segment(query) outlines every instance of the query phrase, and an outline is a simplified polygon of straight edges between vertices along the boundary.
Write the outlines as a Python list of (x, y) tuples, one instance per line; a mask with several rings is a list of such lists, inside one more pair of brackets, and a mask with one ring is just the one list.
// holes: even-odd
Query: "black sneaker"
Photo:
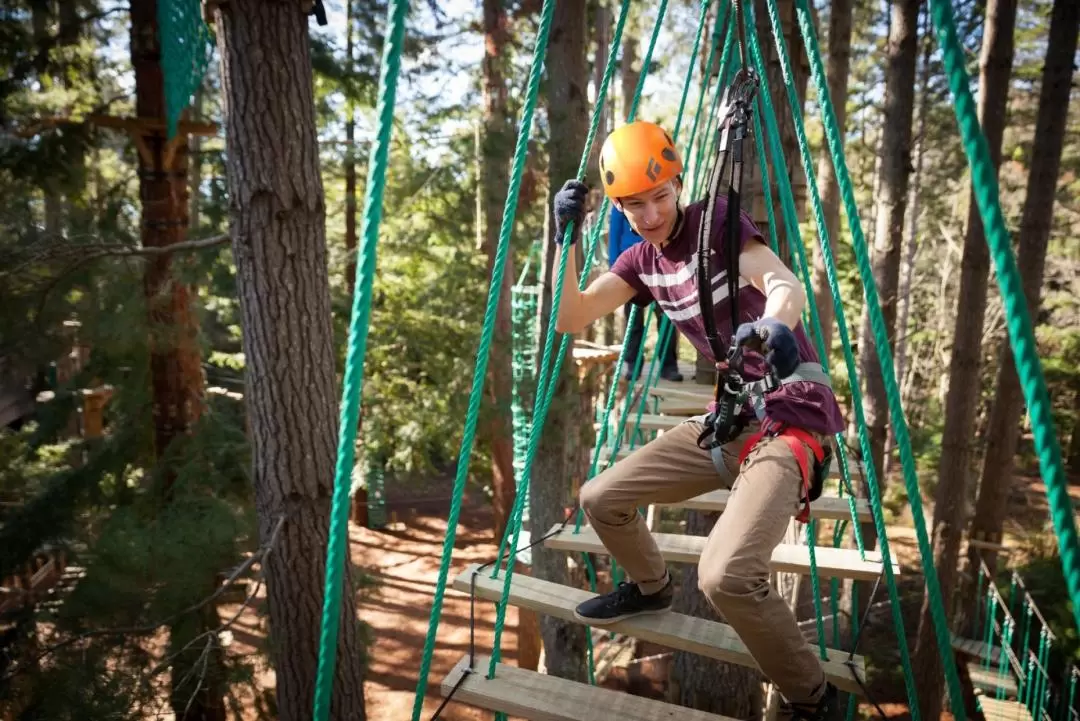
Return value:
[(777, 715), (777, 721), (838, 721), (843, 717), (840, 712), (837, 688), (830, 683), (826, 683), (826, 689), (824, 694), (817, 703), (812, 705), (798, 704), (791, 704), (785, 701), (781, 702)]
[(673, 601), (673, 581), (670, 577), (667, 583), (659, 592), (647, 595), (642, 594), (637, 584), (629, 581), (621, 582), (616, 589), (610, 593), (594, 597), (578, 605), (575, 611), (575, 616), (579, 621), (591, 625), (606, 625), (637, 615), (649, 613), (662, 613), (670, 611)]
[(679, 368), (669, 368), (667, 369), (662, 369), (660, 376), (664, 379), (673, 382), (684, 382), (684, 377), (678, 369)]

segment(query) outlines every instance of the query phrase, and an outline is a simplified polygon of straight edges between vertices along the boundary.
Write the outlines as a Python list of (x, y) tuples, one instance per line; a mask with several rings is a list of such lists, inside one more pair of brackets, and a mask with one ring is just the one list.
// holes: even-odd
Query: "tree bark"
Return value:
[[(989, 254), (977, 205), (971, 197), (961, 268), (960, 294), (958, 300), (953, 351), (951, 359), (939, 475), (935, 496), (933, 531), (934, 558), (946, 611), (950, 611), (963, 526), (966, 491), (973, 459), (973, 429), (980, 391), (979, 363), (982, 347), (982, 333), (988, 285)], [(987, 0), (982, 46), (978, 113), (995, 168), (999, 167), (1014, 49), (1013, 35), (1016, 15), (1016, 0)], [(920, 710), (924, 718), (939, 718), (942, 701), (943, 670), (929, 609), (929, 597), (924, 595), (915, 652), (916, 683), (920, 691)]]
[[(926, 145), (925, 140), (927, 128), (926, 119), (929, 101), (930, 64), (933, 47), (931, 34), (924, 31), (921, 41), (923, 45), (923, 53), (920, 77), (919, 112), (914, 180), (911, 184), (904, 245), (902, 271), (899, 282), (898, 303), (898, 315), (895, 352), (895, 375), (901, 390), (901, 402), (905, 401), (904, 394), (909, 330), (908, 326), (911, 304), (912, 282), (918, 245), (918, 233), (920, 210), (919, 206), (923, 163)], [(895, 439), (891, 432), (887, 435), (883, 459), (882, 474), (888, 474), (890, 470), (893, 446)]]
[[(774, 34), (765, 0), (754, 0), (758, 37), (780, 136), (786, 167), (780, 170), (770, 163), (771, 188), (766, 189), (772, 194), (774, 211), (780, 214), (782, 206), (775, 177), (777, 172), (786, 172), (790, 180), (798, 216), (801, 220), (805, 214), (807, 194), (806, 175), (802, 165), (793, 112), (803, 114), (809, 70), (801, 36), (795, 18), (795, 0), (777, 0), (777, 8), (781, 32), (785, 38), (798, 104), (796, 109), (791, 109), (784, 82), (785, 76), (781, 65)], [(752, 158), (747, 163), (746, 193), (752, 200), (751, 208), (752, 216), (763, 232), (768, 233), (768, 221), (762, 194), (762, 180), (756, 159)], [(792, 244), (796, 239), (788, 238), (782, 222), (778, 219), (777, 235), (781, 258), (790, 268), (797, 268)], [(765, 142), (750, 144), (751, 152), (763, 152)], [(728, 61), (738, 67), (738, 54)]]
[[(551, 138), (559, 140), (549, 143), (548, 181), (552, 194), (569, 178), (574, 178), (587, 133), (587, 103), (586, 28), (584, 3), (560, 3), (555, 8), (550, 37), (547, 61), (547, 102)], [(542, 533), (565, 517), (565, 509), (571, 505), (570, 493), (574, 479), (584, 478), (581, 429), (589, 427), (579, 415), (578, 382), (570, 346), (543, 427), (534, 426), (533, 433), (542, 433), (530, 484), (530, 523), (534, 533)], [(583, 682), (587, 680), (586, 651), (586, 629), (578, 624), (544, 616), (541, 625), (548, 674)], [(551, 313), (555, 281), (553, 224), (548, 222), (543, 256), (544, 268), (539, 320), (539, 347), (544, 348)], [(570, 576), (565, 553), (548, 549), (541, 544), (531, 549), (535, 576), (569, 586)]]
[[(194, 289), (173, 277), (173, 254), (158, 254), (146, 260), (143, 290), (148, 313), (154, 452), (160, 464), (174, 441), (188, 434), (202, 411), (204, 385), (194, 303)], [(188, 224), (188, 141), (182, 134), (168, 142), (162, 130), (136, 130), (142, 210), (142, 246), (149, 248), (169, 246), (184, 241)], [(184, 617), (170, 625), (170, 648), (187, 650), (173, 654), (171, 703), (177, 719), (185, 721), (225, 721), (224, 697), (225, 685), (221, 650), (212, 631), (220, 624), (216, 606), (210, 603), (197, 614)], [(136, 0), (131, 5), (131, 56), (135, 77), (137, 118), (157, 120), (165, 117), (164, 88), (159, 45), (156, 1)], [(176, 472), (170, 467), (164, 467), (163, 499), (167, 504)], [(198, 598), (214, 592), (217, 582), (215, 573), (197, 590)], [(204, 644), (190, 644), (193, 639), (207, 632), (211, 647), (203, 659)]]
[[(493, 271), (502, 222), (509, 162), (513, 148), (513, 136), (507, 123), (506, 52), (509, 36), (506, 8), (501, 0), (483, 0), (485, 47), (483, 62), (484, 128), (482, 163), (482, 180), (485, 212), (483, 251), (486, 255), (489, 279)], [(492, 456), (495, 541), (499, 542), (504, 535), (516, 494), (513, 460), (513, 442), (510, 405), (512, 396), (511, 339), (511, 290), (514, 280), (512, 257), (507, 256), (495, 322), (495, 338), (490, 350), (488, 393), (491, 414), (487, 426)]]
[[(1066, 454), (1066, 463), (1069, 472), (1080, 477), (1080, 422), (1077, 422), (1074, 426)], [(1073, 410), (1074, 417), (1080, 417), (1080, 387), (1075, 390)]]
[[(896, 301), (906, 205), (911, 168), (911, 143), (917, 49), (917, 29), (920, 0), (897, 0), (893, 5), (889, 42), (884, 125), (874, 244), (873, 272), (890, 345), (895, 339)], [(864, 313), (863, 340), (860, 349), (860, 371), (866, 382), (865, 408), (871, 445), (871, 460), (879, 475), (879, 482), (884, 487), (884, 479), (880, 478), (888, 418), (888, 408), (883, 377), (868, 315)]]
[[(355, 129), (356, 124), (354, 103), (351, 98), (346, 101), (346, 149), (344, 173), (345, 179), (345, 234), (344, 239), (347, 256), (346, 275), (346, 284), (349, 299), (353, 297), (355, 289), (357, 234), (357, 190)], [(346, 11), (346, 72), (351, 79), (355, 72), (354, 49), (355, 21), (355, 0), (348, 0)]]
[(638, 60), (639, 40), (636, 34), (632, 33), (628, 20), (622, 40), (622, 56), (620, 60), (620, 69), (622, 104), (622, 116), (624, 121), (628, 120), (636, 87), (642, 70), (636, 66)]
[[(833, 0), (830, 6), (828, 38), (827, 84), (836, 115), (841, 144), (844, 142), (852, 28), (853, 0)], [(817, 172), (822, 206), (831, 249), (835, 255), (839, 233), (840, 207), (839, 189), (830, 154), (826, 148), (820, 157)], [(835, 314), (821, 246), (817, 243), (813, 245), (813, 290), (821, 323), (824, 348), (830, 352)]]
[[(1036, 320), (1041, 300), (1041, 288), (1068, 114), (1074, 58), (1077, 48), (1080, 23), (1080, 4), (1066, 0), (1056, 0), (1053, 6), (1037, 114), (1035, 132), (1025, 200), (1020, 224), (1017, 260), (1030, 316)], [(987, 448), (971, 530), (971, 538), (1000, 543), (1024, 404), (1024, 399), (1010, 345), (1007, 339), (1000, 345), (996, 387), (989, 422)], [(979, 551), (973, 547), (968, 553), (968, 566), (973, 570), (978, 569)], [(996, 564), (996, 553), (983, 550), (982, 557), (993, 571)]]
[[(301, 3), (234, 0), (214, 6), (226, 110), (227, 170), (230, 193), (230, 225), (242, 319), (244, 350), (248, 365), (245, 391), (252, 438), (253, 477), (261, 543), (265, 543), (280, 516), (286, 518), (275, 548), (265, 561), (272, 657), (276, 672), (278, 713), (286, 721), (310, 718), (313, 706), (337, 431), (337, 405), (325, 225), (325, 198), (319, 168), (307, 17)], [(330, 718), (364, 720), (362, 647), (357, 624), (351, 565), (346, 561)]]
[[(687, 651), (675, 651), (670, 673), (669, 701), (682, 706), (738, 719), (758, 719), (763, 702), (762, 695), (761, 674), (757, 670), (705, 658)], [(698, 588), (698, 574), (696, 565), (682, 566), (680, 583), (676, 592), (674, 611), (696, 617), (715, 619), (718, 615)], [(719, 515), (690, 510), (687, 517), (686, 535), (708, 536)]]

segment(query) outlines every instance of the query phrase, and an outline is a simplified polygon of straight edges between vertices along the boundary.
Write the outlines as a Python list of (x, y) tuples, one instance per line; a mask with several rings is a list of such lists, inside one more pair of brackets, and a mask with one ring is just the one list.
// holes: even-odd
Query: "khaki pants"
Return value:
[(724, 447), (724, 461), (731, 474), (726, 479), (718, 471), (709, 452), (698, 447), (696, 441), (704, 426), (694, 419), (673, 428), (586, 483), (580, 490), (580, 503), (607, 550), (646, 594), (660, 590), (666, 581), (666, 565), (637, 507), (648, 504), (678, 502), (721, 487), (731, 488), (730, 500), (709, 536), (698, 565), (698, 585), (714, 607), (735, 630), (760, 667), (790, 703), (815, 702), (824, 690), (824, 673), (820, 661), (803, 636), (788, 605), (770, 583), (770, 561), (773, 550), (782, 541), (790, 520), (798, 508), (802, 477), (791, 450), (784, 440), (764, 437), (739, 468), (738, 456), (752, 429)]

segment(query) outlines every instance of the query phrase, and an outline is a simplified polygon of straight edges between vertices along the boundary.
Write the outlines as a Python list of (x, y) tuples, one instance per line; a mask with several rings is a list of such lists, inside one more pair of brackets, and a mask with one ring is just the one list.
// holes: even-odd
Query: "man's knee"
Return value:
[(632, 520), (632, 514), (625, 509), (619, 507), (619, 504), (613, 502), (613, 498), (608, 485), (601, 482), (601, 477), (596, 478), (582, 485), (579, 491), (579, 502), (586, 515), (591, 519), (598, 520), (604, 523), (619, 524)]
[(747, 571), (740, 571), (736, 564), (724, 562), (720, 563), (708, 562), (704, 556), (698, 568), (698, 587), (719, 609), (755, 604), (765, 599), (769, 591), (769, 580), (767, 575), (762, 575)]

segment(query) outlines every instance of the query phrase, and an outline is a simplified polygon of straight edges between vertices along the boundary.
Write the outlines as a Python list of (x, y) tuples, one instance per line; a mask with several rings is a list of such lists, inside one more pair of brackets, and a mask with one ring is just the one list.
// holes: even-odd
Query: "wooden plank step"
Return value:
[(996, 668), (1000, 658), (1001, 651), (1000, 647), (988, 647), (984, 641), (976, 639), (972, 639), (953, 634), (951, 644), (953, 649), (967, 655), (975, 657), (981, 660), (987, 658), (987, 654)]
[[(816, 519), (839, 520), (849, 520), (851, 516), (848, 499), (830, 495), (823, 495), (811, 504), (811, 516)], [(686, 501), (667, 504), (657, 504), (710, 512), (721, 512), (725, 509), (731, 492), (726, 489), (718, 489), (695, 497)], [(872, 522), (872, 516), (868, 502), (864, 499), (856, 499), (856, 512), (860, 522)], [(798, 509), (793, 509), (793, 515)]]
[(452, 699), (477, 707), (532, 721), (596, 721), (600, 719), (618, 719), (622, 721), (732, 721), (725, 717), (621, 692), (571, 681), (505, 664), (497, 664), (494, 678), (486, 679), (490, 658), (485, 655), (475, 656), (474, 671), (469, 672), (469, 658), (466, 654), (440, 684), (440, 692), (445, 697), (449, 696), (455, 685), (465, 676)]
[(1002, 700), (982, 695), (977, 697), (977, 701), (986, 721), (1032, 721), (1033, 717), (1027, 707), (1018, 701)]
[[(849, 459), (849, 472), (854, 482), (860, 478), (863, 471), (861, 462), (853, 459)], [(625, 447), (628, 440), (624, 437), (622, 445), (616, 457), (616, 462), (624, 460), (641, 447), (639, 446), (633, 449), (629, 449)], [(829, 477), (837, 479), (841, 478), (841, 471), (838, 459), (834, 456), (833, 462), (831, 464)], [(610, 456), (610, 448), (606, 446), (600, 450), (599, 460), (606, 461)], [(595, 446), (590, 451), (590, 460), (595, 451)]]
[(965, 665), (973, 687), (989, 693), (996, 693), (999, 688), (1004, 689), (1006, 695), (1017, 696), (1018, 692), (1018, 685), (1011, 672), (1007, 671), (1004, 677), (1000, 677), (996, 667), (989, 670), (983, 668), (980, 662), (971, 662)]
[[(745, 646), (730, 625), (672, 612), (634, 617), (601, 628), (675, 649), (691, 652), (702, 656), (753, 668), (759, 668)], [(581, 622), (574, 614), (574, 609), (581, 603), (597, 595), (590, 592), (515, 573), (511, 581), (509, 602), (513, 605), (572, 622)], [(823, 662), (827, 677), (841, 690), (862, 695), (861, 687), (852, 672), (865, 682), (865, 666), (862, 656), (852, 658), (853, 668), (845, 664), (849, 656), (847, 652), (827, 649), (829, 660)], [(480, 566), (474, 563), (454, 579), (452, 588), (469, 594), (473, 588), (477, 597), (492, 601), (500, 601), (504, 581), (503, 576), (492, 580), (490, 570), (477, 574), (472, 587), (473, 572)]]
[[(815, 550), (818, 575), (822, 578), (847, 578), (872, 581), (877, 579), (884, 570), (879, 554), (867, 552), (865, 561), (861, 559), (856, 549), (841, 549), (817, 546)], [(662, 556), (668, 562), (697, 563), (706, 542), (706, 537), (678, 534), (653, 533)], [(591, 526), (583, 526), (577, 533), (569, 526), (556, 533), (561, 524), (555, 524), (547, 531), (554, 534), (544, 542), (549, 547), (561, 550), (608, 554)], [(806, 574), (810, 572), (809, 547), (799, 544), (779, 544), (774, 551), (771, 560), (771, 571)], [(894, 560), (894, 574), (899, 575), (901, 570)]]

